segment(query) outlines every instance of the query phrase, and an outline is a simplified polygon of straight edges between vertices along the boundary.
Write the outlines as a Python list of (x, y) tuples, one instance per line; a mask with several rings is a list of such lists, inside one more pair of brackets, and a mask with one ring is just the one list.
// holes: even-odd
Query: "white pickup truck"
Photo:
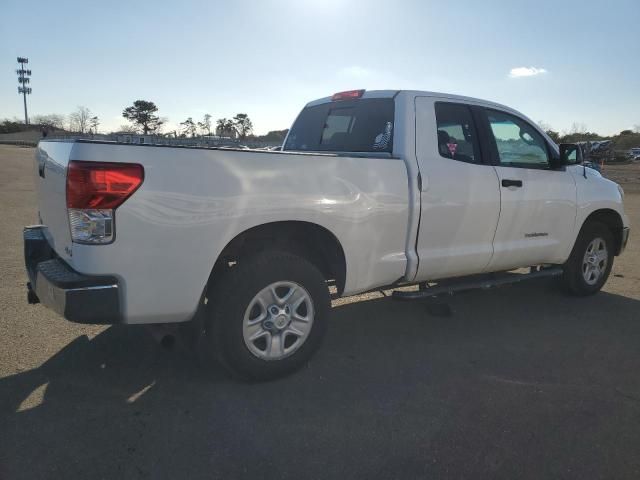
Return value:
[[(88, 323), (154, 324), (193, 321), (200, 350), (212, 354), (235, 375), (251, 379), (269, 379), (291, 372), (308, 360), (323, 338), (330, 309), (330, 289), (343, 296), (388, 287), (418, 284), (421, 289), (395, 292), (400, 299), (425, 298), (458, 290), (544, 276), (560, 275), (568, 291), (581, 296), (596, 293), (608, 278), (614, 257), (622, 253), (630, 233), (620, 186), (581, 164), (581, 151), (574, 145), (557, 145), (529, 119), (511, 108), (478, 99), (420, 91), (356, 91), (343, 92), (307, 104), (295, 121), (280, 152), (122, 144), (88, 140), (39, 142), (35, 164), (40, 225), (25, 228), (24, 239), (30, 303), (41, 302), (73, 321)], [(531, 267), (528, 274), (504, 273), (523, 267)]]

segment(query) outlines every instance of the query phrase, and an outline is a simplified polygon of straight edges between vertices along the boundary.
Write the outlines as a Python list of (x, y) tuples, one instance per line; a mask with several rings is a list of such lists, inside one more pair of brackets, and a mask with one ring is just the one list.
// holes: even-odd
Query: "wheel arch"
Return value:
[(255, 253), (270, 249), (278, 249), (288, 251), (304, 257), (318, 268), (327, 280), (333, 280), (340, 295), (344, 290), (346, 279), (346, 260), (344, 250), (340, 242), (332, 232), (324, 227), (315, 223), (303, 221), (275, 221), (254, 226), (239, 233), (227, 243), (219, 255), (213, 267), (209, 278), (208, 285), (212, 284), (218, 276), (228, 268), (232, 268), (235, 263)]
[(624, 225), (622, 217), (616, 210), (609, 208), (602, 208), (592, 212), (586, 217), (581, 226), (580, 233), (587, 224), (595, 222), (603, 224), (609, 229), (614, 239), (614, 255), (619, 255), (622, 249), (623, 235), (623, 229)]

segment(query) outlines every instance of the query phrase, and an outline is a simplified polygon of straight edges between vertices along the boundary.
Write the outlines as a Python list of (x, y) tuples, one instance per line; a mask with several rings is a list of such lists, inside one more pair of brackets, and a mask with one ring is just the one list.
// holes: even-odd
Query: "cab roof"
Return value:
[[(479, 105), (483, 105), (491, 107), (496, 107), (503, 110), (514, 111), (512, 108), (498, 103), (472, 97), (439, 92), (415, 90), (365, 90), (360, 99), (377, 98), (393, 98), (399, 95), (405, 95), (411, 98), (423, 96), (430, 97), (436, 97), (464, 103), (470, 103)], [(308, 107), (332, 102), (332, 96), (328, 96), (308, 102), (305, 107)]]

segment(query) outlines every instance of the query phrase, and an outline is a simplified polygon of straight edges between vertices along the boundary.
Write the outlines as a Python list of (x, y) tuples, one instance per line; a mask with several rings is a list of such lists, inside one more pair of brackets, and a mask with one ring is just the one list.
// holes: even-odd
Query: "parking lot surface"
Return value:
[[(587, 298), (566, 297), (554, 281), (535, 281), (493, 290), (463, 294), (449, 299), (450, 313), (433, 314), (424, 303), (400, 303), (373, 293), (335, 306), (326, 343), (305, 369), (287, 378), (269, 383), (243, 384), (227, 379), (220, 371), (209, 375), (198, 367), (188, 351), (161, 349), (143, 327), (102, 327), (71, 324), (40, 305), (27, 306), (22, 251), (22, 226), (37, 222), (32, 173), (33, 149), (0, 146), (0, 479), (89, 478), (292, 478), (400, 478), (556, 478), (640, 478), (640, 243), (636, 226), (625, 254), (617, 259), (611, 278), (601, 294)], [(640, 191), (635, 183), (638, 167), (615, 167), (628, 182), (626, 208), (633, 226), (640, 225)]]

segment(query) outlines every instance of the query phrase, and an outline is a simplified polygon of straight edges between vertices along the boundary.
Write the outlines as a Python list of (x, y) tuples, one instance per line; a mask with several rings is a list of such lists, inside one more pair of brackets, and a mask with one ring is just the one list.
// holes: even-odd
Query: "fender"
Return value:
[(577, 190), (577, 211), (574, 229), (574, 241), (567, 253), (568, 257), (579, 234), (586, 222), (596, 219), (610, 227), (616, 241), (616, 255), (620, 254), (623, 247), (623, 229), (629, 228), (629, 221), (624, 211), (623, 204), (623, 192), (621, 187), (616, 183), (603, 177), (595, 170), (578, 166), (568, 167), (575, 177)]

